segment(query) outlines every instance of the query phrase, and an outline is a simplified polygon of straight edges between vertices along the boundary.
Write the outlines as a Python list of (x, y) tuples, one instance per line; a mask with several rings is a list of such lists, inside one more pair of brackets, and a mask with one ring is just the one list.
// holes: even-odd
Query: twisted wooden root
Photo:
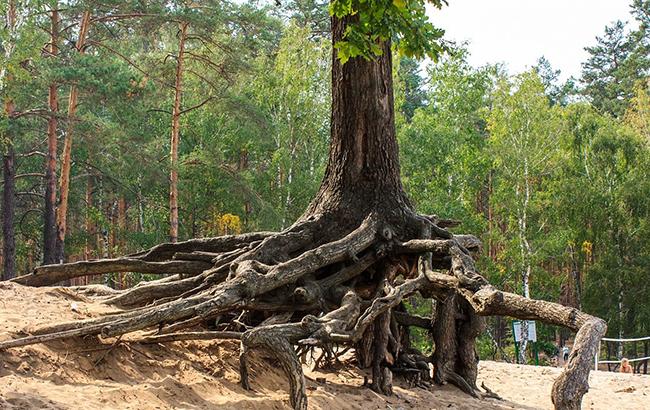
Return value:
[[(493, 288), (476, 270), (472, 257), (480, 248), (480, 242), (473, 236), (451, 234), (429, 217), (417, 217), (419, 238), (402, 238), (376, 213), (372, 213), (353, 231), (340, 232), (339, 239), (327, 241), (339, 227), (330, 226), (326, 217), (307, 218), (280, 234), (267, 232), (193, 240), (174, 244), (162, 244), (147, 251), (122, 258), (38, 267), (33, 273), (13, 279), (17, 283), (35, 286), (50, 285), (62, 280), (89, 274), (132, 271), (170, 275), (121, 292), (101, 291), (95, 288), (75, 288), (95, 295), (105, 303), (125, 309), (103, 317), (51, 325), (31, 330), (30, 336), (0, 342), (0, 350), (71, 337), (91, 335), (114, 337), (151, 328), (156, 333), (129, 339), (143, 343), (163, 343), (180, 340), (229, 338), (241, 340), (240, 369), (242, 387), (250, 388), (247, 359), (250, 349), (265, 348), (276, 357), (289, 377), (291, 403), (295, 409), (306, 409), (307, 403), (302, 366), (293, 346), (298, 346), (301, 354), (319, 347), (327, 357), (337, 358), (333, 345), (354, 348), (359, 366), (373, 368), (371, 388), (384, 394), (392, 394), (392, 371), (404, 375), (415, 385), (428, 386), (430, 364), (434, 364), (434, 381), (441, 384), (451, 382), (473, 397), (491, 397), (496, 394), (486, 388), (484, 393), (476, 385), (478, 359), (474, 343), (484, 326), (483, 315), (504, 315), (565, 326), (577, 332), (574, 349), (566, 369), (553, 386), (553, 401), (557, 409), (577, 409), (588, 387), (587, 378), (598, 342), (607, 328), (603, 321), (571, 308), (548, 302), (528, 299)], [(437, 307), (432, 317), (426, 318), (407, 314), (404, 299), (415, 293), (436, 300)], [(435, 347), (432, 357), (424, 356), (410, 345), (408, 326), (418, 326), (430, 331)], [(196, 331), (197, 325), (206, 325), (213, 330)]]

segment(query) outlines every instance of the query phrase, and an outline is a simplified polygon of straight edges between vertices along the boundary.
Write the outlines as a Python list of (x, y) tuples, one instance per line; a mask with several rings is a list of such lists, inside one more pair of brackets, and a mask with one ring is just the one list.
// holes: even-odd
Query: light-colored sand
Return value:
[[(287, 381), (272, 360), (258, 355), (253, 357), (251, 374), (252, 392), (244, 391), (238, 384), (238, 344), (230, 342), (179, 342), (166, 345), (119, 345), (109, 350), (112, 339), (99, 346), (95, 337), (84, 340), (68, 340), (0, 352), (0, 409), (138, 409), (288, 409)], [(429, 391), (419, 388), (409, 389), (397, 379), (394, 397), (382, 397), (361, 386), (364, 374), (352, 366), (330, 373), (305, 369), (310, 407), (316, 409), (551, 409), (550, 388), (560, 369), (481, 362), (479, 380), (503, 397), (504, 401), (472, 399), (452, 386), (437, 386)], [(55, 288), (27, 288), (17, 285), (0, 283), (0, 341), (28, 327), (89, 317), (108, 312), (109, 308)], [(626, 375), (603, 372), (592, 372), (590, 392), (583, 399), (583, 409), (650, 409), (650, 376)], [(316, 378), (325, 378), (325, 383), (317, 383)]]

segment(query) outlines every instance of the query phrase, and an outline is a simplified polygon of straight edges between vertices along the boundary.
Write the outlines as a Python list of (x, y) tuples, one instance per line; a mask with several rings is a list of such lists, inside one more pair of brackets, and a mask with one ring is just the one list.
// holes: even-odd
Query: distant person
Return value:
[(628, 373), (632, 374), (633, 373), (633, 369), (631, 365), (629, 364), (629, 360), (626, 358), (622, 358), (621, 361), (620, 372), (623, 373)]
[(562, 349), (563, 355), (563, 362), (566, 363), (568, 361), (569, 357), (569, 348), (566, 346), (565, 345)]

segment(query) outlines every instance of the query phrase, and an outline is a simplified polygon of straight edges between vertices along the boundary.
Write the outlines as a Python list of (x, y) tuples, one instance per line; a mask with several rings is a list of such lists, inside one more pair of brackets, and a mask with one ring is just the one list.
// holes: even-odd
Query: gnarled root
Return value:
[(599, 342), (606, 331), (606, 323), (601, 319), (592, 317), (584, 320), (575, 338), (572, 352), (565, 370), (553, 384), (552, 393), (552, 399), (556, 408), (561, 409), (566, 409), (577, 410), (581, 408), (581, 401), (583, 396), (588, 390), (588, 377)]
[(445, 300), (438, 303), (433, 330), (433, 336), (435, 348), (433, 356), (434, 372), (434, 379), (436, 383), (441, 384), (452, 383), (468, 394), (474, 397), (482, 397), (476, 385), (477, 375), (478, 356), (475, 347), (475, 340), (483, 329), (484, 320), (476, 315), (467, 302), (455, 292), (451, 292)]
[(392, 374), (387, 365), (392, 364), (393, 360), (387, 360), (389, 356), (388, 348), (390, 329), (390, 312), (388, 311), (381, 314), (374, 323), (374, 329), (372, 367), (372, 382), (370, 386), (376, 392), (387, 395), (392, 395)]
[(525, 319), (539, 320), (546, 323), (563, 326), (577, 332), (572, 352), (568, 363), (563, 372), (555, 382), (552, 391), (552, 400), (556, 409), (571, 410), (580, 408), (583, 395), (588, 391), (588, 376), (593, 363), (598, 343), (606, 331), (606, 324), (602, 319), (594, 317), (576, 309), (545, 301), (527, 299), (519, 295), (500, 291), (491, 286), (487, 285), (475, 293), (463, 293), (478, 314), (483, 315), (505, 315)]
[[(302, 366), (294, 349), (287, 336), (283, 327), (261, 327), (244, 333), (242, 337), (242, 344), (248, 348), (262, 348), (267, 350), (272, 353), (281, 365), (289, 380), (290, 386), (290, 401), (293, 408), (297, 410), (307, 410), (307, 400), (304, 375), (302, 370)], [(242, 385), (246, 388), (250, 389), (247, 370), (246, 357), (240, 366), (240, 373), (242, 376)], [(242, 350), (242, 354), (245, 355), (245, 350)]]
[[(383, 394), (391, 394), (393, 373), (405, 376), (412, 385), (429, 386), (429, 364), (434, 363), (434, 380), (439, 383), (451, 382), (474, 397), (494, 396), (495, 392), (482, 393), (476, 385), (478, 358), (474, 344), (484, 325), (482, 316), (495, 314), (542, 321), (567, 327), (578, 332), (568, 367), (553, 386), (553, 400), (557, 409), (577, 409), (587, 388), (587, 377), (598, 341), (606, 329), (603, 321), (573, 309), (496, 290), (475, 269), (472, 257), (481, 246), (474, 236), (452, 234), (436, 224), (438, 218), (411, 216), (407, 222), (413, 225), (399, 230), (385, 223), (380, 213), (373, 212), (353, 230), (331, 225), (337, 218), (316, 215), (307, 217), (281, 233), (259, 233), (194, 240), (173, 244), (163, 244), (146, 251), (123, 258), (39, 267), (34, 273), (14, 279), (18, 283), (39, 286), (86, 274), (132, 270), (172, 275), (117, 293), (102, 293), (103, 302), (125, 309), (103, 317), (46, 326), (32, 331), (29, 337), (0, 341), (0, 349), (87, 335), (114, 337), (141, 330), (153, 330), (154, 334), (140, 335), (121, 342), (164, 343), (179, 340), (228, 338), (241, 340), (240, 371), (242, 387), (249, 389), (248, 358), (250, 349), (260, 348), (270, 351), (281, 364), (289, 379), (292, 407), (305, 410), (307, 403), (302, 366), (293, 346), (303, 353), (318, 347), (331, 359), (337, 359), (332, 344), (355, 349), (358, 365), (372, 368), (372, 389)], [(435, 319), (407, 314), (403, 304), (404, 299), (417, 292), (438, 302)], [(417, 326), (430, 330), (435, 346), (434, 355), (428, 358), (410, 346), (408, 326)], [(210, 330), (190, 329), (206, 325)]]
[(330, 341), (332, 334), (343, 330), (349, 326), (359, 314), (360, 300), (354, 292), (347, 290), (339, 289), (338, 293), (345, 292), (341, 303), (341, 307), (319, 318), (311, 316), (305, 316), (300, 323), (262, 326), (246, 331), (241, 337), (242, 345), (240, 359), (243, 355), (244, 360), (240, 362), (241, 383), (244, 388), (250, 388), (248, 377), (246, 358), (247, 350), (251, 348), (262, 348), (271, 352), (281, 364), (290, 382), (290, 396), (292, 407), (296, 409), (307, 409), (307, 403), (304, 376), (302, 370), (302, 366), (293, 347), (296, 344), (310, 344)]
[(170, 274), (180, 273), (190, 275), (200, 273), (210, 267), (210, 262), (202, 260), (172, 260), (175, 254), (180, 253), (202, 252), (223, 253), (266, 238), (274, 234), (269, 232), (259, 232), (249, 234), (225, 236), (212, 238), (194, 239), (182, 242), (160, 244), (148, 250), (122, 258), (75, 262), (67, 264), (38, 266), (31, 274), (16, 277), (10, 281), (29, 286), (49, 286), (70, 279), (82, 276), (116, 272), (130, 272), (135, 271), (143, 273)]

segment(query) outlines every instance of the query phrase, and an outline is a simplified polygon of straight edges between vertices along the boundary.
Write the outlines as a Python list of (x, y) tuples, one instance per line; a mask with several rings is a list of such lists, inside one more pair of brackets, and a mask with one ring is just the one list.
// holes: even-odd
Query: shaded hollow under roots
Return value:
[[(598, 341), (605, 331), (604, 321), (576, 310), (553, 303), (529, 299), (495, 289), (476, 270), (472, 256), (481, 246), (474, 236), (452, 234), (444, 228), (450, 223), (430, 216), (410, 215), (401, 226), (378, 212), (368, 212), (363, 221), (355, 226), (336, 224), (332, 216), (315, 214), (302, 219), (289, 229), (279, 233), (266, 232), (192, 240), (173, 244), (161, 244), (147, 251), (121, 258), (39, 267), (31, 274), (15, 278), (13, 282), (34, 286), (52, 285), (62, 280), (94, 273), (138, 271), (165, 274), (165, 278), (121, 291), (111, 291), (95, 286), (76, 288), (122, 310), (117, 313), (102, 317), (52, 325), (31, 330), (31, 336), (0, 342), (0, 350), (70, 337), (93, 335), (116, 337), (137, 331), (150, 330), (151, 334), (130, 337), (132, 342), (153, 343), (193, 339), (241, 339), (240, 370), (242, 387), (250, 389), (246, 356), (251, 349), (263, 349), (273, 354), (289, 377), (291, 405), (296, 409), (307, 409), (307, 401), (301, 356), (320, 352), (319, 364), (333, 360), (343, 351), (354, 349), (359, 367), (372, 368), (371, 389), (383, 394), (391, 394), (393, 375), (406, 378), (412, 385), (430, 387), (432, 382), (439, 384), (452, 383), (476, 398), (490, 396), (476, 386), (478, 358), (474, 342), (483, 329), (485, 315), (505, 315), (565, 326), (577, 332), (573, 352), (564, 371), (553, 386), (552, 399), (557, 409), (577, 409), (588, 387), (587, 379)], [(431, 318), (409, 315), (404, 306), (405, 298), (417, 293), (426, 299), (435, 299), (436, 310)], [(432, 338), (435, 353), (427, 357), (410, 344), (408, 329), (411, 325), (427, 329)]]

